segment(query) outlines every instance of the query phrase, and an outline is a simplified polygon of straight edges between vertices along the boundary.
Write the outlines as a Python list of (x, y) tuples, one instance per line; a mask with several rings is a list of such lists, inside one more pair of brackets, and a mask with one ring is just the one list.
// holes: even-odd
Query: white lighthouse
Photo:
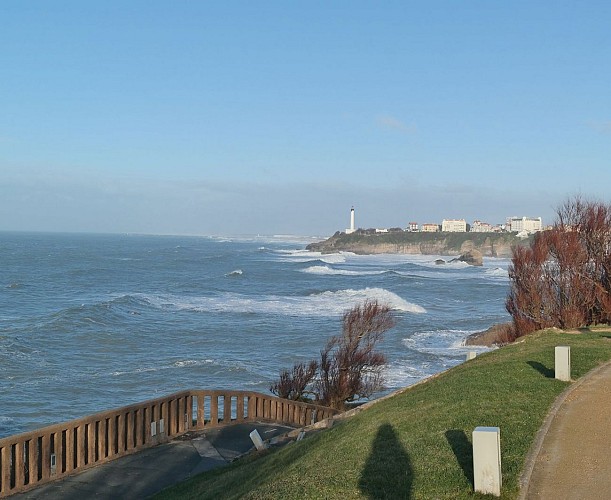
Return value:
[(355, 232), (355, 212), (354, 207), (351, 208), (350, 217), (350, 228), (345, 231), (346, 234), (350, 234), (354, 232)]

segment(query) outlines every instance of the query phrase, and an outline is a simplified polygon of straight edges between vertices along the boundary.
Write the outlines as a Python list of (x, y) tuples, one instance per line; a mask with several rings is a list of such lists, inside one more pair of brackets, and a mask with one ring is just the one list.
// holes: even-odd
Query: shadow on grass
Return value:
[(539, 372), (547, 378), (555, 378), (555, 371), (552, 369), (546, 367), (546, 366), (539, 362), (533, 361), (527, 361), (527, 364)]
[(445, 432), (445, 434), (447, 440), (450, 445), (459, 465), (461, 468), (465, 477), (473, 489), (474, 485), (473, 458), (473, 452), (472, 445), (467, 436), (463, 430), (449, 430)]
[(362, 471), (359, 481), (359, 490), (369, 498), (374, 499), (394, 498), (409, 499), (412, 491), (413, 471), (409, 456), (398, 439), (393, 427), (389, 424), (382, 424), (378, 430), (370, 454)]

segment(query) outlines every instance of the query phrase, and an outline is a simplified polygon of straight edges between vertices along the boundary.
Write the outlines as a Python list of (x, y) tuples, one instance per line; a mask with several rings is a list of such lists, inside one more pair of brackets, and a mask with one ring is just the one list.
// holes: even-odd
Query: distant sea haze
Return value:
[(463, 361), (467, 350), (460, 344), (467, 335), (508, 319), (503, 305), (508, 291), (507, 260), (486, 258), (481, 269), (458, 263), (435, 265), (436, 256), (323, 254), (304, 250), (310, 239), (262, 238), (236, 240), (193, 237), (0, 233), (0, 364), (3, 374), (0, 380), (0, 437), (191, 388), (245, 389), (266, 392), (282, 368), (317, 357), (326, 340), (340, 331), (342, 312), (367, 299), (377, 299), (392, 306), (398, 325), (387, 333), (381, 348), (390, 359), (386, 369), (387, 391), (408, 385)]

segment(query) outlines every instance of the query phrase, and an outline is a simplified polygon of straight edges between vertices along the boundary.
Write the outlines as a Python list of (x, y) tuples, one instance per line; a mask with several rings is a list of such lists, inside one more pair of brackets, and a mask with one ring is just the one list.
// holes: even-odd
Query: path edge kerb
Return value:
[(517, 500), (525, 500), (527, 495), (532, 475), (536, 461), (539, 456), (545, 438), (560, 408), (569, 396), (584, 383), (611, 365), (611, 359), (593, 369), (568, 386), (555, 400), (547, 414), (543, 424), (539, 430), (525, 460), (525, 465), (522, 473), (519, 479), (520, 492)]

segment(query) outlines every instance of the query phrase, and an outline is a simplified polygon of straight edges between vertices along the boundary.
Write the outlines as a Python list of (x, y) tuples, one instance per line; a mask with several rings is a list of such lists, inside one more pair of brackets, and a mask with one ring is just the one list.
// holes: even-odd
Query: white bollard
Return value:
[(562, 381), (571, 381), (571, 371), (570, 350), (570, 346), (555, 346), (555, 378)]
[(472, 359), (476, 358), (477, 354), (477, 352), (475, 351), (468, 351), (466, 357), (466, 361), (472, 360)]
[(266, 449), (266, 447), (257, 430), (255, 428), (249, 435), (255, 446), (258, 451), (260, 451)]
[(473, 454), (474, 486), (475, 492), (500, 496), (502, 483), (501, 466), (500, 435), (500, 431), (499, 427), (476, 427), (473, 432)]

